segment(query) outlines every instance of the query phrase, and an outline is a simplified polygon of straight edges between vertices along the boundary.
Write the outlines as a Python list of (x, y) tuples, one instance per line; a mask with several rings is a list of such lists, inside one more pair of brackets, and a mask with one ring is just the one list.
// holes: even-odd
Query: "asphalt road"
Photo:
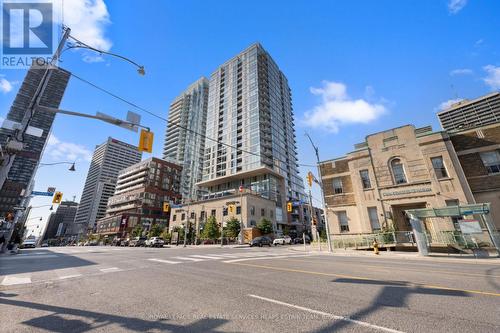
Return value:
[(349, 257), (299, 253), (300, 245), (292, 252), (290, 247), (266, 248), (164, 248), (160, 249), (101, 247), (77, 247), (24, 250), (21, 255), (0, 257), (0, 332), (251, 332), (457, 332), (500, 332), (500, 264), (492, 261), (449, 260), (441, 259), (415, 260), (384, 257)]

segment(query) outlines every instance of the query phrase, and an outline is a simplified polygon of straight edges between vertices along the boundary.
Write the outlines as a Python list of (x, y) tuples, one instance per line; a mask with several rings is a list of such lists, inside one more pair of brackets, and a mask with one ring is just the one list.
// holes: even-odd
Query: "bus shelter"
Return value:
[(486, 228), (492, 243), (499, 255), (500, 253), (500, 237), (491, 218), (490, 211), (490, 203), (482, 203), (478, 204), (473, 204), (453, 206), (449, 206), (441, 208), (426, 208), (406, 210), (405, 213), (409, 217), (419, 254), (423, 256), (429, 256), (429, 245), (426, 238), (424, 222), (425, 218), (441, 218), (461, 216), (464, 217), (463, 221), (461, 225), (462, 230), (469, 228), (473, 232), (475, 227), (481, 229), (480, 223), (473, 223), (474, 219), (467, 219), (467, 217), (480, 216), (480, 219)]

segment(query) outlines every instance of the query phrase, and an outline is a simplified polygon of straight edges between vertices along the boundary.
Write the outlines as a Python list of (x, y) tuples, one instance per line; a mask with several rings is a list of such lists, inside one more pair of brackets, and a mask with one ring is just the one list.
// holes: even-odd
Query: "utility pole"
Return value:
[(322, 182), (322, 178), (320, 166), (319, 149), (314, 144), (310, 136), (306, 132), (306, 135), (308, 138), (315, 152), (317, 163), (318, 177), (317, 181), (320, 187), (322, 198), (323, 208), (327, 238), (328, 246), (328, 251), (332, 253), (332, 248), (331, 239), (328, 220), (327, 215), (327, 205), (325, 199), (324, 190)]
[(311, 223), (311, 232), (315, 237), (318, 242), (319, 248), (320, 253), (321, 251), (321, 239), (320, 239), (317, 227), (313, 225), (314, 217), (314, 211), (312, 202), (312, 198), (311, 189), (309, 189), (308, 198), (309, 196), (309, 203)]
[(244, 234), (243, 215), (243, 202), (242, 198), (243, 192), (243, 185), (240, 185), (239, 189), (240, 195), (240, 232), (239, 243), (241, 246), (244, 242)]

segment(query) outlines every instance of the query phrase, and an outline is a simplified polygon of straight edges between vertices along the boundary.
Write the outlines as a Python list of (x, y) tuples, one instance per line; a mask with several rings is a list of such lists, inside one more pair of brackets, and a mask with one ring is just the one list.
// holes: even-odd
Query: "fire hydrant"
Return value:
[(377, 255), (379, 254), (379, 246), (376, 240), (375, 239), (372, 245), (373, 245), (374, 254)]

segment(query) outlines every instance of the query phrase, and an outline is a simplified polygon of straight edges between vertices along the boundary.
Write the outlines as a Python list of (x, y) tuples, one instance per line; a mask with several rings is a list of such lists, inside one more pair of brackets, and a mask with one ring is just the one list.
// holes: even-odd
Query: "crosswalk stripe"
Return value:
[(83, 275), (81, 274), (73, 274), (71, 275), (67, 275), (59, 276), (59, 278), (60, 280), (72, 278), (79, 277)]
[(197, 258), (185, 257), (179, 256), (173, 257), (175, 259), (185, 260), (198, 262), (199, 261), (204, 261), (204, 259)]
[(121, 269), (117, 267), (110, 267), (108, 268), (104, 268), (100, 269), (100, 271), (106, 273), (106, 272), (121, 271)]
[(211, 255), (212, 256), (208, 255), (191, 255), (191, 257), (193, 257), (205, 259), (220, 259), (222, 258), (218, 257)]
[(23, 284), (27, 284), (31, 283), (31, 277), (27, 276), (13, 275), (8, 275), (7, 274), (0, 285), (7, 286), (12, 285)]
[(147, 260), (152, 261), (159, 262), (163, 263), (174, 264), (182, 263), (178, 261), (175, 261), (165, 260), (161, 259), (152, 258)]

